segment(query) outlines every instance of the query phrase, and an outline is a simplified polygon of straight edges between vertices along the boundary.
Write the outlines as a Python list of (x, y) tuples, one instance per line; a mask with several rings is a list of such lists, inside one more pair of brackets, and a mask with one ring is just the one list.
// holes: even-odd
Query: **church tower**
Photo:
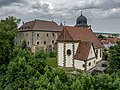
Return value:
[(84, 16), (83, 15), (81, 10), (81, 15), (77, 18), (76, 23), (76, 25), (74, 26), (79, 27), (88, 27), (87, 22), (87, 18)]

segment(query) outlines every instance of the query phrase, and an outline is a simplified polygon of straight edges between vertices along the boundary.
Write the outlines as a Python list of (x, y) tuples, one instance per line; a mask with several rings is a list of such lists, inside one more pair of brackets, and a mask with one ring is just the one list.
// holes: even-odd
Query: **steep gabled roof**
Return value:
[(76, 54), (75, 54), (74, 58), (80, 60), (87, 60), (88, 58), (89, 53), (91, 48), (92, 43), (91, 42), (83, 41), (81, 42), (80, 42), (78, 47), (77, 50)]
[(73, 41), (73, 38), (72, 37), (66, 28), (67, 27), (63, 27), (63, 30), (58, 38), (59, 41), (64, 41), (62, 40), (67, 41)]
[[(97, 38), (93, 32), (90, 28), (86, 28), (86, 27), (69, 27), (69, 26), (65, 26), (63, 29), (62, 33), (61, 33), (60, 37), (58, 38), (58, 41), (62, 42), (63, 41), (63, 42), (66, 41), (66, 37), (67, 37), (67, 41), (71, 41), (71, 38), (72, 38), (72, 41), (89, 41), (89, 42), (92, 42), (94, 46), (94, 48), (102, 48), (103, 46), (100, 41)], [(71, 38), (67, 37), (68, 34), (68, 32), (71, 37)], [(63, 38), (63, 37), (65, 37)], [(67, 33), (67, 34), (66, 34)]]
[(20, 31), (32, 30), (36, 30), (47, 31), (60, 31), (58, 32), (62, 31), (62, 28), (61, 27), (57, 25), (58, 24), (53, 21), (49, 21), (39, 20), (32, 20), (34, 21), (27, 22), (20, 27), (19, 30)]

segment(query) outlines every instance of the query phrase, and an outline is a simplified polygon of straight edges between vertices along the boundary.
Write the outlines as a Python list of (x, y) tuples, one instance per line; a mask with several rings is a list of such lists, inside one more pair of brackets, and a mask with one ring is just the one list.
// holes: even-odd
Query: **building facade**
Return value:
[(57, 40), (58, 44), (58, 66), (61, 67), (69, 68), (80, 69), (86, 72), (94, 68), (98, 62), (99, 63), (102, 59), (102, 54), (103, 56), (102, 52), (103, 46), (99, 40), (98, 40), (96, 36), (93, 32), (91, 28), (87, 25), (87, 21), (86, 17), (81, 14), (81, 16), (77, 18), (76, 25), (74, 27), (66, 26), (63, 28), (63, 30)]
[(56, 41), (60, 33), (61, 33), (62, 27), (58, 26), (54, 21), (48, 21), (38, 20), (34, 20), (32, 21), (24, 23), (20, 28), (19, 27), (18, 33), (15, 38), (15, 43), (18, 47), (19, 46), (21, 45), (23, 41), (25, 41), (28, 48), (33, 52), (35, 52), (37, 50), (42, 49), (48, 51), (52, 51), (56, 50), (56, 43), (57, 45)]

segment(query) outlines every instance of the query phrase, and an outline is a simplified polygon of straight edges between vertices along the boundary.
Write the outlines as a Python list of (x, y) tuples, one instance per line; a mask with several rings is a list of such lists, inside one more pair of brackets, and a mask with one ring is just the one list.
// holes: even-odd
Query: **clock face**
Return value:
[(70, 56), (71, 54), (71, 50), (69, 48), (67, 51), (67, 55)]

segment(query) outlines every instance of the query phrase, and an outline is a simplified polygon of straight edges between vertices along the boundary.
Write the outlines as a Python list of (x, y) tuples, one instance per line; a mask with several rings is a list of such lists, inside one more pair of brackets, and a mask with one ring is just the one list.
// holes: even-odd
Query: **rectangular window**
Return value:
[(52, 40), (52, 44), (54, 44), (54, 40)]
[(44, 41), (44, 44), (46, 44), (46, 41)]
[(28, 42), (28, 47), (29, 45), (29, 40)]
[(28, 33), (26, 33), (27, 38), (28, 37)]
[(39, 37), (39, 34), (37, 34), (37, 37)]
[(91, 66), (91, 62), (89, 62), (89, 66)]
[(55, 36), (53, 32), (52, 34), (53, 38)]
[(98, 60), (98, 50), (96, 50), (96, 55)]
[(39, 45), (39, 42), (37, 42), (37, 45)]
[(85, 65), (84, 63), (82, 67), (85, 67)]
[(47, 38), (49, 36), (47, 33)]
[(100, 57), (102, 57), (102, 49), (100, 49)]

